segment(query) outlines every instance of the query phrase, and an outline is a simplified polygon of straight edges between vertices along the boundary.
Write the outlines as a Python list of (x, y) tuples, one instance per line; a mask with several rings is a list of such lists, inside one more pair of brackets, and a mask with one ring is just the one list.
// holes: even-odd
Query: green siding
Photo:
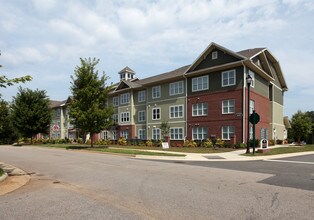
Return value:
[(259, 94), (268, 98), (269, 96), (269, 85), (268, 81), (263, 78), (257, 74), (255, 72), (255, 83), (254, 88), (253, 88), (255, 92)]
[[(229, 54), (217, 49), (215, 50), (214, 50), (206, 56), (206, 57), (194, 70), (194, 71), (198, 70), (215, 66), (220, 65), (226, 64), (227, 63), (239, 61), (240, 59), (230, 55)], [(213, 52), (216, 51), (218, 52), (218, 56), (217, 59), (212, 59), (212, 52)]]
[(281, 90), (274, 86), (273, 89), (274, 93), (273, 94), (273, 101), (281, 105), (283, 105), (283, 94), (282, 90)]

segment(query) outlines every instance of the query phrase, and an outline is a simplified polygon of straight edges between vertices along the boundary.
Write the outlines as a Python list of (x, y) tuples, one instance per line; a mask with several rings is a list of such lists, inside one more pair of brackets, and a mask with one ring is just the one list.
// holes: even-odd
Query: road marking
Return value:
[(264, 159), (264, 161), (278, 162), (293, 163), (308, 164), (314, 165), (314, 162), (310, 162), (298, 161), (282, 160), (278, 160), (268, 159)]

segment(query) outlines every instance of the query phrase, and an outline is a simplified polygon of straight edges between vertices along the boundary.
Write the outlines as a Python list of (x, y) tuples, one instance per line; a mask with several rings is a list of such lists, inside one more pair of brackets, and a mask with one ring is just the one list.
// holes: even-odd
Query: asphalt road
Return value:
[(177, 163), (185, 165), (199, 166), (213, 168), (218, 168), (230, 170), (244, 171), (249, 172), (269, 174), (274, 174), (270, 177), (259, 182), (261, 183), (273, 185), (314, 191), (314, 154), (311, 155), (308, 155), (292, 157), (289, 157), (281, 159), (271, 160), (249, 161), (239, 161), (235, 162), (229, 161), (201, 161), (162, 161), (169, 163)]
[[(280, 170), (281, 162), (265, 162), (271, 169), (265, 172), (246, 170), (247, 164), (238, 163), (226, 165), (221, 162), (209, 162), (210, 166), (193, 164), (167, 163), (156, 161), (141, 160), (129, 157), (55, 149), (48, 149), (32, 147), (20, 147), (0, 146), (0, 161), (17, 166), (32, 174), (31, 181), (20, 189), (0, 197), (0, 220), (14, 219), (119, 219), (313, 219), (314, 213), (314, 190), (306, 190), (301, 187), (294, 187), (265, 183), (269, 179), (274, 178)], [(258, 168), (265, 163), (260, 161), (252, 165)], [(288, 162), (282, 163), (289, 166)], [(236, 166), (243, 169), (235, 169)], [(300, 170), (305, 169), (301, 165)], [(287, 172), (291, 167), (287, 167)]]

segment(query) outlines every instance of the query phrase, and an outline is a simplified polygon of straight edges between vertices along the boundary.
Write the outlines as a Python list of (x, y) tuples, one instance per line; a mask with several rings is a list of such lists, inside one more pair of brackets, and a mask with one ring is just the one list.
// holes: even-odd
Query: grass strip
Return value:
[(256, 151), (255, 155), (251, 154), (253, 153), (247, 154), (242, 154), (243, 156), (265, 156), (274, 155), (283, 154), (294, 153), (303, 152), (314, 151), (314, 145), (307, 145), (305, 146), (298, 146), (284, 147), (272, 148), (269, 152), (265, 153), (257, 153)]

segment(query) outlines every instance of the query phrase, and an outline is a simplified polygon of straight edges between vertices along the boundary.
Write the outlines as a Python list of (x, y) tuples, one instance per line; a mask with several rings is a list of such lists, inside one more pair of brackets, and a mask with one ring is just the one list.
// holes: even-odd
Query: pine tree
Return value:
[(74, 74), (71, 78), (73, 80), (71, 88), (72, 96), (73, 96), (70, 105), (69, 115), (72, 120), (73, 125), (82, 133), (85, 135), (90, 132), (91, 141), (91, 145), (93, 148), (93, 135), (111, 127), (113, 123), (112, 117), (113, 113), (113, 107), (108, 105), (108, 94), (111, 90), (113, 86), (106, 86), (106, 82), (108, 78), (104, 72), (99, 80), (98, 75), (98, 70), (94, 69), (99, 62), (99, 59), (84, 59), (80, 58), (81, 65), (76, 67)]

